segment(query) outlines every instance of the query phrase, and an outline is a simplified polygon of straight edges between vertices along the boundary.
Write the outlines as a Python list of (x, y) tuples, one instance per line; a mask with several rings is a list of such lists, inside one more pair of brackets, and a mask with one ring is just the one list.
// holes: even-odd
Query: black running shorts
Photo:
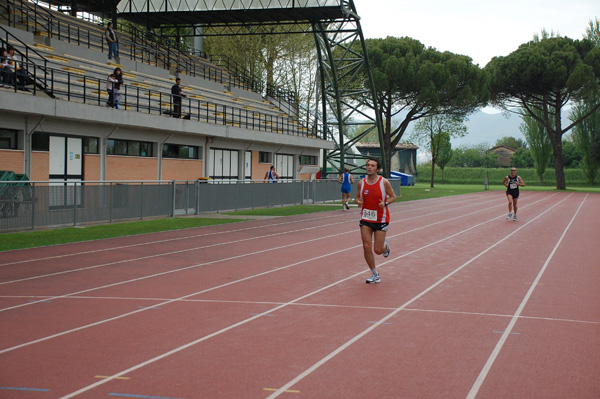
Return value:
[(370, 227), (373, 231), (377, 231), (381, 230), (382, 231), (387, 232), (389, 224), (390, 223), (375, 223), (362, 220), (360, 220), (359, 226), (365, 226)]

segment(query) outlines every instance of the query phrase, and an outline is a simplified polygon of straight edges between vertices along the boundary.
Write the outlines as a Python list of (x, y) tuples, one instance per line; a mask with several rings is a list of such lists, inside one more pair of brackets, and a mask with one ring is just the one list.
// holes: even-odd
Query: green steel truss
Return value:
[[(352, 0), (342, 0), (345, 18), (341, 21), (313, 23), (313, 31), (316, 42), (320, 66), (322, 119), (324, 130), (331, 134), (337, 145), (336, 149), (326, 154), (324, 161), (323, 170), (327, 169), (328, 163), (340, 173), (344, 170), (344, 166), (349, 166), (351, 170), (363, 168), (365, 156), (351, 149), (354, 145), (376, 128), (381, 146), (383, 142), (383, 126), (380, 113), (378, 112), (374, 85), (359, 17), (356, 11)], [(364, 128), (360, 134), (348, 140), (347, 129), (351, 126)], [(388, 175), (385, 159), (380, 159), (384, 169), (384, 175)], [(382, 151), (382, 158), (386, 154)], [(367, 85), (363, 84), (366, 79)]]
[[(336, 149), (325, 154), (323, 168), (325, 174), (328, 166), (341, 173), (346, 165), (353, 169), (363, 168), (365, 157), (353, 149), (353, 145), (376, 128), (381, 146), (383, 142), (383, 126), (380, 113), (378, 112), (374, 85), (360, 22), (353, 0), (271, 0), (267, 1), (251, 0), (157, 0), (122, 0), (118, 6), (119, 16), (140, 23), (144, 23), (149, 27), (190, 27), (200, 25), (210, 29), (211, 35), (265, 34), (272, 30), (268, 27), (279, 26), (278, 33), (312, 33), (315, 39), (319, 62), (320, 84), (318, 119), (327, 137), (336, 143)], [(347, 129), (352, 126), (365, 130), (350, 140), (347, 136)], [(381, 161), (384, 175), (389, 176), (382, 149)], [(189, 34), (195, 36), (195, 30), (191, 29)], [(201, 34), (207, 36), (207, 28)]]

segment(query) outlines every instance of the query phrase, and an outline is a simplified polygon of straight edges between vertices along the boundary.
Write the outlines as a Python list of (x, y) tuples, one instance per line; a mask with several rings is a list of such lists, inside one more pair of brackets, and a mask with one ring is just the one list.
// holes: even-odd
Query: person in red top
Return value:
[(361, 219), (359, 223), (365, 259), (372, 274), (370, 278), (366, 280), (366, 284), (380, 283), (380, 277), (375, 265), (375, 260), (373, 252), (378, 255), (382, 254), (387, 258), (390, 253), (390, 247), (386, 235), (390, 221), (390, 214), (388, 208), (388, 204), (393, 203), (396, 199), (396, 195), (391, 186), (388, 180), (377, 174), (381, 168), (380, 161), (375, 159), (368, 159), (366, 166), (366, 177), (361, 180), (358, 185), (355, 201), (358, 206), (361, 207)]

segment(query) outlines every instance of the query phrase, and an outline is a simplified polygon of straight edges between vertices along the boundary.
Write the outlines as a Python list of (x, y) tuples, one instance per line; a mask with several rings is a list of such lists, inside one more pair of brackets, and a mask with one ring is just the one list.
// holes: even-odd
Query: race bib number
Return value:
[(510, 183), (509, 187), (511, 188), (509, 189), (516, 189), (517, 187), (517, 186), (516, 182), (512, 182), (514, 183)]
[(377, 221), (377, 211), (375, 210), (363, 209), (362, 212), (362, 219), (364, 220), (373, 221)]

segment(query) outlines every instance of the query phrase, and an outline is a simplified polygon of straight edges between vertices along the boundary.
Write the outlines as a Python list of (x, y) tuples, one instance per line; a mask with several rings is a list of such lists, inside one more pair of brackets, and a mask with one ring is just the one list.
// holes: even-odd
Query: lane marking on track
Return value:
[[(278, 397), (286, 390), (290, 388), (302, 380), (349, 347), (378, 327), (383, 323), (387, 321), (416, 301), (421, 298), (448, 279), (491, 250), (514, 235), (521, 230), (570, 197), (573, 194), (569, 194), (567, 197), (558, 202), (515, 230), (463, 264), (411, 299), (401, 306), (382, 318), (375, 324), (355, 336), (307, 369), (296, 377), (285, 384), (277, 391), (266, 398), (273, 399)], [(497, 217), (491, 220), (497, 220)], [(437, 244), (433, 242), (431, 245)], [(478, 226), (476, 225), (470, 228)]]
[[(269, 314), (327, 290), (340, 284), (364, 274), (364, 270), (361, 271), (283, 304), (267, 310), (255, 316), (245, 319), (167, 352), (115, 374), (110, 378), (114, 378), (125, 375), (177, 353), (185, 350), (195, 345), (258, 319), (265, 315)], [(373, 325), (330, 354), (308, 370), (301, 374), (301, 378), (298, 377), (276, 391), (269, 398), (278, 396), (299, 381), (357, 340), (368, 333), (445, 281), (444, 278), (437, 282)], [(494, 217), (446, 237), (384, 262), (380, 266), (438, 244), (488, 223), (498, 220), (498, 215)], [(446, 276), (449, 277), (461, 270), (469, 264), (543, 215), (567, 199), (568, 197), (558, 202), (487, 249)], [(69, 399), (91, 390), (110, 381), (110, 379), (106, 379), (87, 386), (64, 396), (59, 399)], [(348, 249), (344, 249), (308, 260), (301, 261), (291, 265), (289, 267), (340, 253)], [(362, 247), (361, 244), (354, 247)]]
[[(110, 378), (110, 376), (97, 375), (93, 378), (103, 379)], [(115, 379), (118, 380), (129, 380), (132, 378), (128, 377), (119, 377)]]
[[(128, 280), (67, 294), (51, 297), (51, 299), (61, 298), (69, 296), (129, 283), (173, 273), (235, 259), (242, 257), (268, 252), (313, 242), (328, 238), (336, 237), (342, 234), (356, 233), (354, 229), (345, 232), (337, 233), (331, 235), (293, 243), (286, 245), (232, 257), (220, 259), (214, 261), (192, 265), (185, 267)], [(65, 274), (77, 271), (88, 270), (106, 266), (110, 266), (144, 259), (170, 255), (176, 253), (189, 251), (189, 249), (169, 253), (121, 261), (114, 262), (77, 269), (26, 278), (19, 280), (14, 280), (11, 282), (20, 282), (22, 281)], [(405, 234), (442, 223), (489, 210), (487, 208), (433, 223), (394, 235), (389, 236), (390, 238)], [(246, 241), (255, 238), (250, 238), (231, 242), (214, 244), (203, 247), (195, 248), (193, 250), (213, 247), (221, 245), (229, 245), (236, 242)], [(35, 304), (36, 300), (31, 302), (0, 309), (1, 312)], [(262, 237), (278, 236), (280, 233), (267, 235)], [(292, 232), (308, 230), (312, 228), (305, 228), (307, 229), (296, 230)], [(283, 269), (281, 267), (270, 270), (277, 271)], [(430, 215), (446, 211), (432, 212)], [(351, 250), (357, 246), (346, 248)], [(466, 205), (463, 207), (469, 207), (473, 205)], [(321, 228), (320, 224), (319, 226), (313, 228)], [(422, 217), (417, 215), (415, 218)], [(6, 282), (0, 285), (10, 283)], [(412, 219), (411, 217), (404, 220)], [(541, 201), (539, 200), (533, 203)]]
[(14, 387), (0, 387), (0, 390), (9, 390), (28, 391), (47, 392), (51, 390), (49, 389), (34, 388)]
[[(391, 310), (396, 309), (391, 307), (349, 305), (333, 304), (308, 302), (306, 303), (295, 303), (290, 306), (307, 307), (326, 307), (344, 309), (371, 310)], [(414, 312), (422, 312), (446, 314), (455, 314), (496, 317), (511, 318), (513, 314), (503, 314), (461, 311), (415, 308), (406, 308), (405, 311)], [(282, 304), (282, 302), (268, 301), (253, 301), (231, 300), (209, 299), (191, 299), (182, 299), (178, 302), (201, 303), (222, 303), (233, 304), (256, 305), (269, 305), (273, 306)], [(82, 300), (105, 300), (128, 301), (167, 301), (171, 299), (167, 298), (147, 298), (133, 297), (69, 296), (61, 299)], [(563, 322), (572, 323), (578, 323), (595, 325), (600, 324), (600, 321), (581, 320), (535, 316), (526, 316), (520, 315), (521, 320), (522, 319)], [(0, 295), (0, 298), (23, 298), (23, 296), (6, 296)]]
[[(302, 391), (296, 390), (289, 390), (285, 391), (285, 393), (299, 393)], [(264, 391), (275, 391), (278, 389), (272, 388), (263, 388)]]
[[(317, 226), (313, 226), (284, 232), (274, 233), (259, 236), (255, 236), (237, 240), (222, 242), (196, 247), (188, 248), (180, 250), (160, 253), (142, 257), (132, 258), (111, 262), (56, 272), (8, 281), (0, 282), (0, 285), (4, 285), (11, 284), (43, 278), (52, 277), (65, 274), (83, 271), (91, 270), (104, 267), (151, 259), (194, 251), (221, 246), (233, 245), (248, 241), (279, 236), (283, 234), (292, 234), (305, 231), (317, 229), (322, 229), (322, 223)], [(419, 218), (425, 216), (429, 216), (447, 212), (447, 209), (435, 212), (431, 212), (425, 215), (421, 215), (403, 219), (405, 221)], [(353, 223), (357, 221), (353, 219), (328, 224), (328, 227), (348, 223)], [(456, 209), (467, 208), (472, 206), (472, 204), (467, 204), (462, 206), (453, 208)], [(338, 234), (348, 234), (356, 230), (352, 229)], [(495, 200), (483, 201), (483, 203), (492, 202), (496, 202)], [(120, 249), (129, 248), (129, 246), (115, 248)], [(132, 246), (138, 246), (143, 244), (137, 244)], [(321, 219), (313, 219), (316, 220), (323, 220)], [(280, 224), (285, 225), (285, 223)]]
[[(294, 263), (275, 269), (267, 271), (250, 276), (183, 296), (162, 302), (153, 306), (163, 306), (235, 284), (243, 282), (282, 270), (323, 258), (345, 252), (349, 249), (362, 247), (362, 244), (332, 252), (313, 258)], [(147, 310), (149, 309), (137, 309), (139, 310), (133, 311), (85, 325), (68, 330), (11, 347), (0, 350), (1, 354), (68, 334), (130, 316)], [(249, 255), (260, 253), (265, 253), (275, 248), (271, 248), (250, 254), (245, 254), (229, 258), (191, 266), (145, 277), (82, 291), (51, 298), (56, 299), (104, 288), (106, 288), (144, 279), (172, 273), (179, 271), (232, 259), (243, 258)], [(386, 262), (381, 263), (381, 266), (414, 253), (451, 238), (490, 222), (497, 220), (496, 216), (486, 221), (478, 224), (440, 240), (393, 258), (389, 258)], [(393, 237), (404, 235), (442, 223), (464, 217), (466, 215), (459, 215), (459, 216), (436, 222), (410, 230), (405, 231), (392, 236)], [(342, 282), (360, 275), (364, 273), (364, 269), (359, 272), (354, 274), (349, 277), (338, 281)], [(0, 310), (1, 311), (13, 309), (25, 306), (32, 303), (28, 303)], [(328, 237), (318, 237), (307, 242), (324, 239)], [(297, 300), (281, 305), (286, 306), (293, 303), (300, 302)], [(472, 212), (468, 215), (488, 210), (487, 209)], [(282, 248), (298, 244), (296, 243), (281, 247)], [(261, 313), (261, 315), (270, 313), (269, 311)], [(543, 200), (534, 201), (531, 205)], [(337, 233), (329, 237), (337, 237)]]
[(586, 195), (570, 220), (544, 264), (538, 273), (536, 278), (511, 319), (508, 325), (481, 371), (466, 398), (469, 399), (474, 399), (479, 391), (496, 359), (503, 347), (531, 296), (563, 240), (572, 224), (582, 207), (589, 194)]
[[(275, 223), (264, 225), (248, 227), (232, 230), (228, 230), (220, 232), (212, 232), (204, 234), (197, 234), (188, 236), (171, 238), (121, 246), (65, 254), (39, 258), (28, 259), (4, 263), (0, 263), (0, 267), (31, 262), (83, 255), (95, 253), (136, 247), (141, 246), (157, 244), (196, 238), (241, 232), (269, 227), (291, 225), (289, 224), (316, 221), (320, 221), (333, 218), (339, 219), (339, 214), (335, 214), (330, 216), (325, 216)], [(413, 212), (417, 210), (430, 209), (432, 206), (424, 206), (414, 209), (403, 209), (413, 204), (409, 202), (404, 202), (402, 210), (398, 212), (392, 212), (392, 215), (399, 215), (403, 213)], [(433, 205), (446, 207), (455, 203), (464, 203), (464, 200), (459, 200), (452, 202)], [(478, 204), (478, 196), (473, 195), (468, 198), (473, 199), (473, 203)], [(33, 248), (26, 248), (14, 251), (26, 251), (46, 247), (37, 247)], [(59, 244), (65, 246), (70, 245), (81, 244), (82, 242)], [(202, 226), (200, 227), (193, 227), (188, 229), (196, 229), (216, 226)], [(144, 233), (145, 234), (153, 234), (166, 233), (167, 231), (162, 232)], [(112, 238), (93, 240), (96, 241), (110, 240)], [(433, 199), (428, 199), (422, 201), (435, 200)]]

